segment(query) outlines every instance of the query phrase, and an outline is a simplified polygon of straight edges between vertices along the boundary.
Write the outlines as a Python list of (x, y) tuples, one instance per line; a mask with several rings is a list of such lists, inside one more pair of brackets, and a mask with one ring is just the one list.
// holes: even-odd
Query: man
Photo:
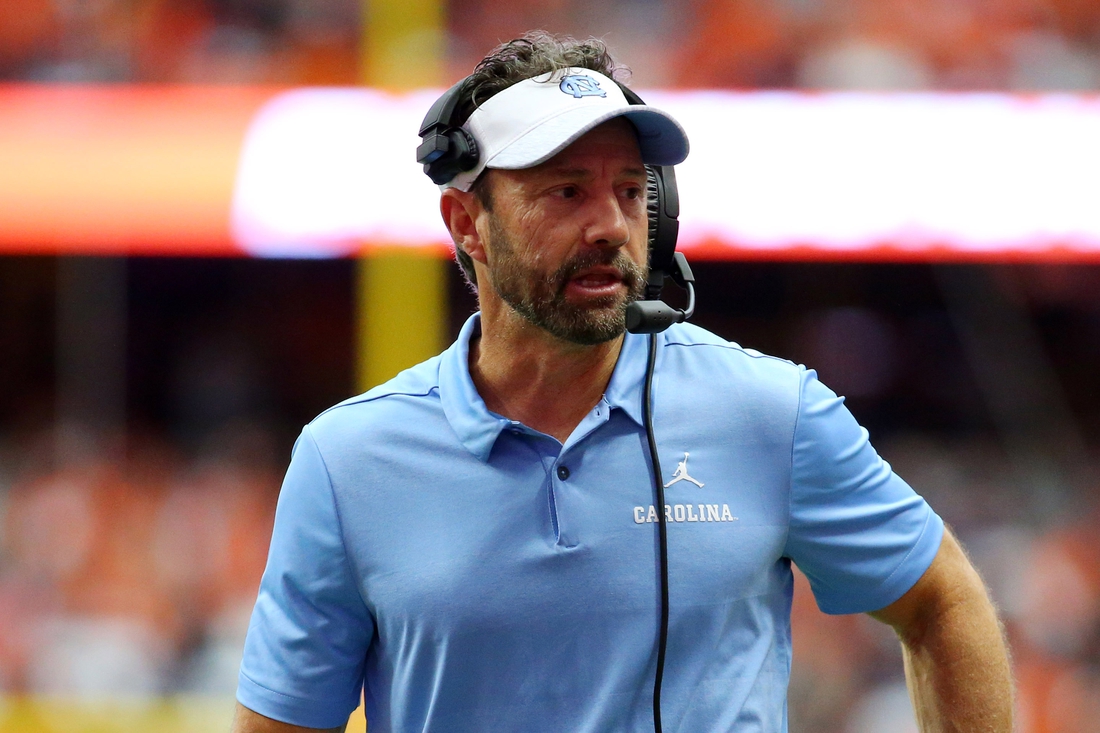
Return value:
[[(477, 290), (480, 309), (445, 353), (322, 414), (302, 432), (283, 486), (269, 560), (246, 643), (234, 731), (340, 730), (363, 692), (371, 731), (651, 731), (660, 596), (651, 470), (641, 412), (647, 337), (624, 333), (626, 304), (643, 292), (647, 254), (646, 164), (677, 164), (688, 154), (684, 131), (662, 111), (626, 104), (603, 46), (536, 34), (503, 46), (482, 62), (464, 88), (467, 128), (479, 147), (476, 164), (444, 181), (440, 207), (465, 273)], [(665, 730), (785, 732), (792, 560), (808, 575), (821, 608), (832, 613), (870, 612), (900, 634), (916, 713), (924, 731), (1011, 731), (1011, 682), (1005, 647), (982, 583), (941, 520), (875, 453), (841, 401), (803, 368), (747, 350), (685, 324), (658, 335), (652, 418), (662, 465), (679, 467), (667, 477), (669, 624), (661, 713)]]

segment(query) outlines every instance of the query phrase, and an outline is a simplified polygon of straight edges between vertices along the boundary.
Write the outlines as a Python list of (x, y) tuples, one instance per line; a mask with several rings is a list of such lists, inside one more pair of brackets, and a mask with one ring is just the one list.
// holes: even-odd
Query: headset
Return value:
[[(663, 331), (673, 324), (687, 320), (693, 314), (695, 302), (693, 275), (683, 255), (675, 251), (678, 229), (679, 201), (674, 166), (647, 166), (647, 201), (649, 217), (649, 276), (643, 298), (628, 305), (626, 317), (627, 330), (633, 333), (652, 334)], [(465, 120), (459, 109), (469, 80), (469, 76), (454, 85), (436, 100), (423, 119), (418, 133), (422, 141), (417, 150), (417, 160), (434, 184), (444, 185), (460, 173), (474, 168), (478, 164), (480, 152), (476, 140), (462, 125)], [(674, 309), (658, 299), (668, 277), (688, 292), (688, 303), (685, 309)], [(616, 81), (629, 103), (633, 105), (645, 105), (644, 101), (632, 90)]]
[[(652, 423), (652, 385), (656, 355), (656, 334), (691, 317), (695, 308), (694, 277), (683, 254), (675, 250), (678, 233), (679, 200), (674, 166), (647, 166), (648, 255), (649, 271), (643, 298), (629, 303), (626, 310), (626, 325), (628, 332), (648, 335), (648, 353), (643, 394), (643, 418), (653, 470), (654, 492), (658, 514), (659, 575), (661, 596), (660, 623), (653, 697), (654, 731), (662, 733), (660, 701), (667, 642), (669, 612), (667, 531), (663, 480)], [(479, 148), (473, 136), (461, 126), (466, 121), (458, 112), (469, 81), (469, 76), (450, 88), (434, 103), (422, 121), (419, 132), (422, 141), (417, 150), (417, 160), (434, 183), (442, 186), (460, 173), (475, 168), (479, 161)], [(687, 308), (677, 309), (660, 300), (661, 291), (669, 278), (688, 293)], [(645, 104), (635, 92), (616, 81), (629, 103), (633, 105)]]

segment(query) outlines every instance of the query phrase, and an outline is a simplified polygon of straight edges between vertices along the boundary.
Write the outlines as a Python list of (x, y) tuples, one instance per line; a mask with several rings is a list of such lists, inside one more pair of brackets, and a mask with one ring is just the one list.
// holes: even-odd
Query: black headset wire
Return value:
[(658, 453), (652, 422), (652, 383), (654, 374), (657, 349), (657, 334), (648, 334), (648, 354), (642, 399), (643, 407), (643, 420), (648, 442), (653, 471), (655, 498), (657, 503), (658, 525), (660, 601), (660, 620), (655, 678), (653, 692), (654, 733), (662, 733), (661, 702), (661, 692), (666, 652), (669, 620), (669, 597), (667, 527), (664, 508), (665, 504), (664, 489)]

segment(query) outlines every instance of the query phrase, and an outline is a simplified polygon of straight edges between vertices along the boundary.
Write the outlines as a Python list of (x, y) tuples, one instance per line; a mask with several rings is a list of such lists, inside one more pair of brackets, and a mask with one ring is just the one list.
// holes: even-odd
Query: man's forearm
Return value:
[(966, 629), (968, 618), (946, 626), (947, 633), (932, 633), (923, 639), (903, 643), (906, 675), (920, 730), (924, 733), (952, 733), (956, 731), (968, 733), (1010, 733), (1012, 729), (1013, 687), (1011, 671), (1005, 644), (1001, 635), (988, 633), (989, 626)]
[(906, 677), (920, 730), (924, 733), (1011, 733), (1013, 713), (1013, 680), (1007, 647), (994, 609), (976, 572), (968, 566), (969, 581), (961, 583), (949, 593), (934, 622), (923, 629), (909, 634), (900, 633), (904, 652)]

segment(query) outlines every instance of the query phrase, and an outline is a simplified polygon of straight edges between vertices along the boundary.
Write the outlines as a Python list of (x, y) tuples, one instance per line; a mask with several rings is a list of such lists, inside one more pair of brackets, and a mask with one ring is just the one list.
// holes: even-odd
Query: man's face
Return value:
[(632, 125), (618, 118), (595, 128), (550, 160), (534, 168), (517, 171), (491, 171), (493, 209), (488, 214), (488, 274), (493, 292), (525, 320), (564, 340), (585, 345), (601, 343), (619, 336), (625, 329), (625, 306), (644, 292), (647, 256), (646, 176)]

